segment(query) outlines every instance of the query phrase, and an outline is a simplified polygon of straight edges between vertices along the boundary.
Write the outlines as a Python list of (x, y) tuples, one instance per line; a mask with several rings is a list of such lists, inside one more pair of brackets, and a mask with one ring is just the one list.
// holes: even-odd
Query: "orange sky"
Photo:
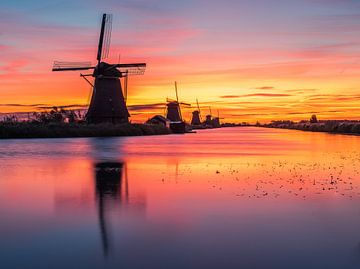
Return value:
[[(114, 14), (113, 34), (109, 62), (116, 63), (121, 53), (121, 62), (147, 62), (147, 69), (144, 76), (134, 76), (130, 78), (128, 102), (133, 121), (142, 121), (156, 114), (163, 114), (165, 97), (174, 97), (174, 80), (178, 81), (180, 100), (194, 104), (197, 97), (204, 113), (208, 113), (208, 106), (212, 107), (214, 115), (218, 109), (227, 122), (262, 122), (278, 119), (305, 120), (315, 113), (321, 119), (360, 119), (360, 39), (360, 20), (359, 3), (352, 1), (326, 1), (307, 0), (271, 1), (259, 0), (252, 3), (245, 1), (226, 1), (221, 4), (216, 1), (185, 1), (181, 3), (169, 3), (163, 0), (126, 2), (121, 4), (107, 0), (108, 10)], [(0, 4), (0, 99), (0, 113), (40, 110), (49, 106), (88, 105), (91, 92), (88, 84), (80, 78), (78, 72), (52, 73), (51, 69), (53, 60), (86, 61), (95, 61), (101, 11), (95, 1), (60, 1), (55, 4), (44, 4), (36, 0), (30, 5), (23, 0), (16, 3)], [(184, 109), (185, 119), (190, 120), (191, 109)]]

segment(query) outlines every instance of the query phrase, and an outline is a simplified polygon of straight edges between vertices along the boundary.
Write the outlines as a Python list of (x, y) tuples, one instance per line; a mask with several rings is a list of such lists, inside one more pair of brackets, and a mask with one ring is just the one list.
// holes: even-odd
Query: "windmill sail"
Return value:
[(106, 15), (105, 28), (103, 44), (101, 59), (105, 59), (109, 57), (109, 51), (111, 39), (112, 25), (112, 14), (108, 14)]
[(86, 70), (93, 69), (96, 67), (93, 67), (91, 62), (69, 62), (59, 61), (55, 61), (53, 65), (53, 67), (52, 71), (67, 71)]
[(110, 14), (103, 14), (102, 22), (101, 25), (101, 29), (98, 47), (97, 59), (100, 64), (101, 60), (108, 57), (110, 43), (112, 26), (112, 15)]
[(117, 64), (113, 66), (121, 71), (119, 72), (125, 73), (128, 75), (143, 75), (145, 71), (146, 67), (146, 63), (135, 63), (131, 64)]

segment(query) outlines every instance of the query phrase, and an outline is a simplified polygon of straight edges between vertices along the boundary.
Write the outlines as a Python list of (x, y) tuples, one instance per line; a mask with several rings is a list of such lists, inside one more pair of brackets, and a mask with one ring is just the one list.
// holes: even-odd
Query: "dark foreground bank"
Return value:
[(294, 123), (292, 122), (273, 122), (269, 124), (260, 125), (261, 127), (276, 128), (290, 129), (306, 131), (317, 132), (324, 132), (340, 134), (349, 134), (360, 135), (360, 121), (346, 121), (330, 120), (328, 121), (320, 121), (315, 123), (307, 122)]
[(18, 122), (16, 123), (0, 123), (0, 139), (17, 138), (57, 138), (80, 137), (101, 137), (124, 136), (134, 136), (157, 135), (163, 135), (171, 133), (166, 127), (158, 125), (136, 124), (97, 124), (59, 123), (51, 123), (45, 124), (25, 122)]

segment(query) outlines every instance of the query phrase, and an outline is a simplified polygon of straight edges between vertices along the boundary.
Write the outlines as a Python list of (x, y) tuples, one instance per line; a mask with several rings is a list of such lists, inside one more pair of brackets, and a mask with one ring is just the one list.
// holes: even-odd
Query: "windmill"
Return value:
[(192, 112), (192, 116), (191, 125), (201, 125), (201, 115), (199, 103), (197, 98), (196, 100), (197, 106), (198, 109)]
[(181, 112), (181, 106), (191, 107), (191, 105), (187, 103), (181, 102), (179, 102), (178, 91), (177, 87), (177, 83), (175, 80), (175, 86), (176, 100), (171, 99), (167, 98), (166, 110), (166, 118), (173, 122), (182, 122), (183, 120)]
[(221, 127), (220, 119), (224, 119), (225, 118), (220, 118), (220, 114), (218, 109), (217, 111), (217, 117), (214, 117), (212, 120), (212, 125), (214, 128), (218, 128)]
[(211, 106), (208, 107), (209, 109), (210, 114), (206, 115), (205, 124), (208, 125), (212, 125), (212, 113)]
[[(100, 123), (104, 122), (121, 123), (127, 123), (130, 115), (126, 106), (128, 77), (130, 75), (143, 75), (146, 67), (146, 63), (110, 64), (102, 61), (108, 57), (110, 45), (112, 25), (112, 14), (103, 14), (97, 56), (97, 65), (93, 66), (90, 62), (63, 62), (55, 61), (52, 71), (78, 71), (93, 70), (93, 74), (80, 74), (92, 88), (92, 95), (86, 118), (89, 123)], [(121, 78), (124, 78), (125, 98), (122, 89)], [(94, 77), (95, 80), (94, 85), (87, 77)]]

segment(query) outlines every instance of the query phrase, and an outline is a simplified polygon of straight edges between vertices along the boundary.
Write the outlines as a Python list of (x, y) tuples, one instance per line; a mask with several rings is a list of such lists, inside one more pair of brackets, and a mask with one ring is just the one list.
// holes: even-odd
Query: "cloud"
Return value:
[(218, 97), (226, 99), (229, 98), (233, 98), (250, 97), (289, 97), (294, 96), (290, 94), (276, 93), (251, 93), (253, 94), (236, 95), (228, 95), (220, 96)]
[(239, 95), (223, 95), (225, 96), (220, 96), (220, 98), (227, 99), (227, 98), (231, 99), (234, 98), (238, 98), (242, 96)]
[(353, 101), (360, 100), (360, 95), (353, 95), (335, 94), (314, 94), (309, 96), (305, 98), (310, 101), (323, 101), (330, 102), (349, 101)]
[(5, 107), (32, 107), (45, 106), (45, 104), (0, 104), (0, 106)]
[(306, 88), (304, 89), (290, 89), (286, 90), (286, 92), (295, 93), (301, 93), (314, 92), (319, 91), (319, 89), (313, 88), (306, 89)]
[(258, 87), (253, 89), (264, 90), (270, 90), (275, 88), (271, 86), (264, 86), (262, 87)]
[(165, 104), (163, 103), (155, 103), (151, 104), (147, 104), (133, 105), (129, 105), (128, 108), (129, 110), (134, 111), (142, 111), (163, 109), (165, 106)]

